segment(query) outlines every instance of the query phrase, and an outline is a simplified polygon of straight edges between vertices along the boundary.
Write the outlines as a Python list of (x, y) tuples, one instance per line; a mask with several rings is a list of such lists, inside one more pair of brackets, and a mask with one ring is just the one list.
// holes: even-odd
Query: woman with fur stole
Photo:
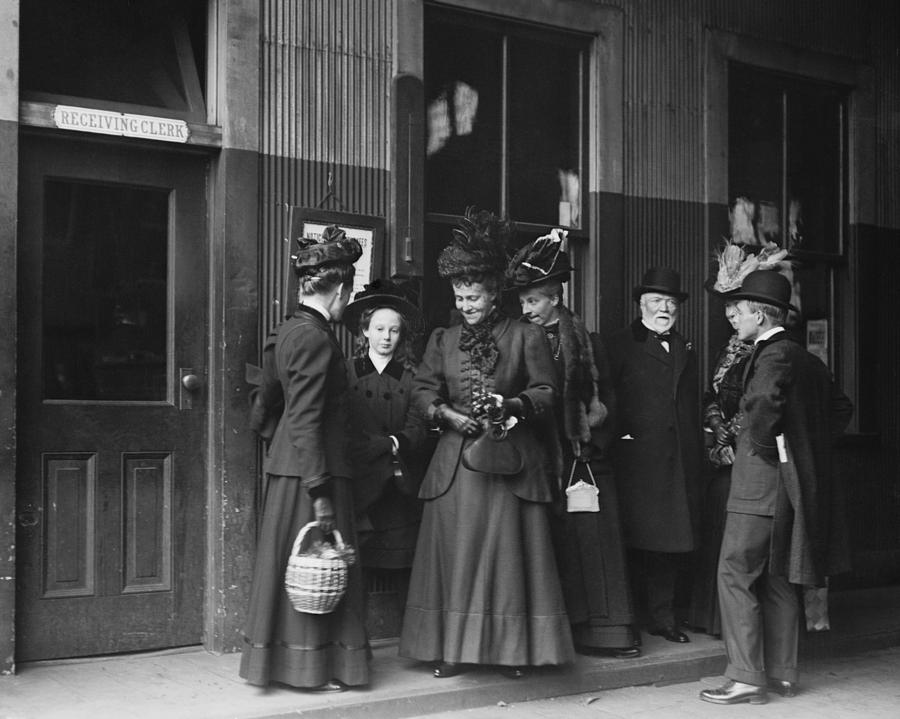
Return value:
[[(542, 327), (550, 343), (560, 391), (554, 412), (560, 451), (556, 458), (552, 528), (564, 597), (576, 648), (579, 653), (634, 658), (640, 655), (631, 626), (634, 619), (612, 467), (604, 453), (609, 442), (615, 401), (606, 354), (599, 335), (589, 334), (581, 318), (564, 306), (562, 284), (567, 281), (572, 267), (564, 249), (565, 231), (556, 229), (520, 250), (509, 266), (508, 274), (513, 286), (518, 288), (523, 315), (522, 320)], [(599, 512), (567, 512), (566, 488), (580, 479), (590, 483), (592, 478), (598, 489)]]

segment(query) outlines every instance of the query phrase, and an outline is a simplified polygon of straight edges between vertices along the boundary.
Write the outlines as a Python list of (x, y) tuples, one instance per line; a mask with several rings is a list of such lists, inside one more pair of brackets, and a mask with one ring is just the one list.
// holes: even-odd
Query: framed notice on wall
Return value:
[[(347, 236), (356, 239), (360, 244), (363, 254), (355, 264), (355, 271), (351, 299), (363, 289), (365, 285), (383, 274), (385, 221), (382, 217), (371, 216), (292, 206), (289, 209), (290, 240), (289, 244), (291, 253), (296, 252), (298, 238), (318, 239), (327, 226), (336, 225), (345, 231)], [(284, 307), (293, 306), (296, 295), (297, 283), (293, 271), (289, 270), (288, 278), (285, 284), (287, 294)], [(290, 268), (290, 262), (285, 263)]]
[(817, 319), (806, 321), (806, 346), (808, 351), (816, 356), (820, 359), (827, 365), (829, 365), (828, 328), (828, 319)]

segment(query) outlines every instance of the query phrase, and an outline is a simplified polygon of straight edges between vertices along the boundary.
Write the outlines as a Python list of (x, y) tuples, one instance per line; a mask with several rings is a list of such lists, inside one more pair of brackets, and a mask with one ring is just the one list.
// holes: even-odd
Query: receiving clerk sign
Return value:
[(57, 127), (63, 129), (181, 143), (187, 142), (190, 133), (187, 124), (181, 120), (70, 106), (59, 105), (54, 108), (53, 118)]

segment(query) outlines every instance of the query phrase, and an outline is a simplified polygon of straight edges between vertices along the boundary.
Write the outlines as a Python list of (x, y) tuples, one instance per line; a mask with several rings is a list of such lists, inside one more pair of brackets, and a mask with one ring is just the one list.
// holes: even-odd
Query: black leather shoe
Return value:
[(526, 676), (526, 672), (523, 667), (513, 666), (499, 666), (498, 669), (500, 674), (509, 679), (520, 679)]
[(668, 641), (675, 643), (689, 643), (690, 639), (685, 634), (674, 627), (658, 627), (648, 630), (648, 634), (662, 637)]
[(435, 666), (433, 673), (434, 677), (439, 678), (449, 678), (459, 674), (463, 671), (461, 663), (441, 662)]
[(795, 697), (797, 693), (797, 684), (794, 682), (784, 680), (768, 679), (768, 688), (785, 698)]
[(582, 645), (575, 645), (576, 652), (583, 655), (603, 657), (622, 658), (635, 658), (641, 656), (642, 653), (640, 648), (635, 646), (624, 648), (606, 648), (590, 647)]
[(768, 700), (766, 687), (758, 686), (731, 680), (719, 688), (700, 691), (700, 699), (712, 703), (727, 705), (742, 703), (765, 704)]
[(314, 691), (321, 693), (336, 693), (346, 691), (347, 687), (343, 682), (333, 679), (315, 688)]

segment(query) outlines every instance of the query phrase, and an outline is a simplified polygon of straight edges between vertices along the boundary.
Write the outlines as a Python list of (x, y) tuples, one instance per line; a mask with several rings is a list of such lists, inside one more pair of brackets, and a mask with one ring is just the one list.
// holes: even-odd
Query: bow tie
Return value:
[(666, 331), (668, 332), (660, 333), (655, 332), (651, 333), (654, 334), (658, 339), (667, 341), (671, 333), (670, 331)]

